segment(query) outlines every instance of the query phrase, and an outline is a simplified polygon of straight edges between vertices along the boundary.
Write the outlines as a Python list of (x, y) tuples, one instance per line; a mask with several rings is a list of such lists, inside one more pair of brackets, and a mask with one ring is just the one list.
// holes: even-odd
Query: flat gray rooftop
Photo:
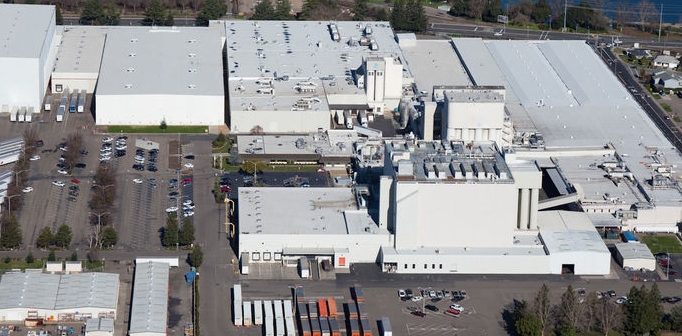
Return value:
[[(349, 21), (341, 22), (319, 21), (256, 21), (232, 20), (225, 23), (229, 75), (231, 79), (246, 78), (256, 79), (262, 77), (285, 76), (301, 79), (325, 77), (329, 76), (344, 77), (348, 76), (361, 65), (363, 57), (376, 56), (388, 56), (402, 59), (401, 51), (394, 37), (393, 32), (388, 22), (357, 22)], [(359, 41), (365, 37), (364, 31), (365, 27), (371, 27), (372, 33), (370, 38), (376, 41), (379, 50), (373, 51), (367, 46), (360, 45)], [(331, 36), (329, 26), (332, 22), (337, 25), (341, 41), (334, 41)]]
[(129, 328), (129, 335), (150, 333), (148, 334), (166, 334), (167, 329), (168, 311), (169, 264), (160, 262), (145, 262), (136, 264), (133, 288)]
[(441, 183), (513, 183), (513, 179), (510, 170), (499, 152), (489, 143), (478, 143), (469, 148), (460, 143), (454, 142), (450, 143), (441, 141), (424, 141), (388, 140), (386, 144), (387, 155), (391, 157), (398, 180), (403, 181), (413, 180), (422, 182)]
[(417, 40), (415, 46), (402, 47), (406, 63), (414, 76), (418, 89), (430, 93), (434, 86), (463, 86), (472, 84), (467, 73), (454, 50), (453, 45), (451, 41), (437, 40)]
[(0, 42), (0, 57), (39, 58), (41, 54), (43, 43), (47, 34), (55, 23), (55, 6), (49, 5), (0, 4)]
[(239, 200), (240, 234), (276, 234), (280, 235), (299, 234), (337, 235), (360, 234), (374, 234), (381, 233), (377, 225), (364, 208), (359, 210), (352, 189), (346, 188), (239, 188)]
[(86, 308), (117, 309), (119, 282), (119, 275), (108, 273), (85, 273), (64, 275), (43, 273), (39, 271), (5, 273), (0, 280), (0, 309), (38, 309), (57, 310)]
[(328, 130), (330, 131), (314, 133), (307, 135), (242, 135), (238, 136), (238, 151), (240, 155), (318, 155), (324, 157), (349, 157), (353, 155), (353, 143), (358, 140), (357, 132), (344, 130)]
[[(261, 81), (257, 80), (243, 80), (230, 80), (230, 108), (234, 110), (255, 111), (281, 111), (286, 112), (298, 108), (296, 104), (305, 101), (310, 103), (309, 110), (328, 113), (329, 109), (328, 103), (320, 80), (313, 79), (309, 80), (293, 80), (285, 81), (265, 80)], [(312, 84), (316, 89), (312, 92), (302, 92), (298, 90), (299, 84), (304, 82)], [(271, 89), (272, 93), (266, 93)], [(267, 85), (264, 83), (271, 83)]]
[(108, 30), (96, 95), (143, 95), (148, 94), (199, 95), (224, 96), (222, 62), (222, 34), (220, 28), (190, 27), (165, 27), (161, 28), (151, 27), (127, 27), (125, 28)]
[(455, 102), (488, 103), (492, 102), (503, 103), (504, 101), (504, 95), (496, 91), (490, 90), (470, 89), (472, 90), (462, 89), (458, 89), (454, 90), (448, 90), (444, 91), (444, 95), (448, 101)]
[(538, 224), (541, 237), (546, 249), (549, 254), (583, 252), (607, 254), (610, 253), (603, 240), (594, 227), (586, 213), (582, 212), (562, 211), (540, 211), (538, 214)]
[(97, 26), (63, 26), (61, 43), (58, 49), (54, 70), (54, 73), (78, 73), (95, 74), (99, 73), (105, 40), (108, 29)]
[(629, 243), (616, 243), (615, 247), (618, 252), (625, 260), (630, 259), (642, 259), (655, 260), (655, 256), (654, 256), (649, 248), (644, 244), (639, 242), (635, 243), (627, 242)]

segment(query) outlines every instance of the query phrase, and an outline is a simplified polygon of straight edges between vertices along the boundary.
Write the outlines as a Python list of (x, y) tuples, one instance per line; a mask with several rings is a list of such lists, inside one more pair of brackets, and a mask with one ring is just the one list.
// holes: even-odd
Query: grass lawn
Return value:
[(682, 253), (682, 246), (677, 238), (673, 235), (644, 235), (640, 237), (641, 241), (646, 244), (653, 253), (667, 252), (674, 253)]
[(159, 134), (168, 133), (208, 133), (208, 127), (204, 126), (167, 126), (164, 130), (158, 125), (137, 126), (115, 125), (107, 127), (107, 132), (112, 133), (161, 133)]
[(10, 260), (9, 262), (5, 262), (6, 260), (0, 261), (0, 271), (5, 271), (15, 269), (19, 269), (23, 270), (28, 269), (42, 269), (43, 265), (43, 260), (36, 259), (33, 263), (27, 263), (23, 260)]
[(212, 153), (229, 153), (229, 152), (233, 145), (231, 141), (226, 141), (222, 146), (218, 147), (212, 147)]

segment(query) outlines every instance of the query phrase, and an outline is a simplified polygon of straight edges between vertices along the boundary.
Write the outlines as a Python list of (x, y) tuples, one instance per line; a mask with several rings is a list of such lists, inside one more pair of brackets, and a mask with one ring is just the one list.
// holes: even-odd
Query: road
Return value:
[(627, 66), (620, 61), (609, 48), (595, 48), (595, 51), (609, 67), (616, 76), (631, 93), (635, 99), (648, 115), (653, 122), (664, 134), (669, 141), (680, 151), (682, 151), (682, 134), (667, 114), (654, 100), (643, 87), (642, 88)]
[[(519, 28), (504, 28), (497, 26), (475, 25), (471, 24), (431, 23), (429, 27), (429, 31), (437, 34), (453, 34), (466, 37), (478, 37), (492, 39), (523, 39), (556, 40), (594, 40), (597, 36), (600, 42), (610, 43), (618, 36), (612, 35), (600, 35), (552, 31), (542, 31)], [(640, 38), (621, 36), (617, 37), (625, 44), (632, 44), (638, 41), (642, 47), (655, 48), (682, 48), (682, 41), (666, 41), (658, 42), (655, 40), (644, 40)]]

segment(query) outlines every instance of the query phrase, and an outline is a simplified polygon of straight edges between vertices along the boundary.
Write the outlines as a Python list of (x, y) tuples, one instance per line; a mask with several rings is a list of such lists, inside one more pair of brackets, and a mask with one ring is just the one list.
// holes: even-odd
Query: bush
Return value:
[(32, 253), (29, 252), (25, 259), (25, 260), (27, 264), (32, 264), (35, 260), (32, 254)]

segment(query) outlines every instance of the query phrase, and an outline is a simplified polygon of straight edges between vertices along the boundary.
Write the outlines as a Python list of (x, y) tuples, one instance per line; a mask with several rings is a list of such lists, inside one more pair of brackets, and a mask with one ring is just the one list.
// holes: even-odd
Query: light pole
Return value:
[(105, 212), (89, 212), (90, 217), (91, 216), (93, 215), (97, 216), (98, 220), (98, 223), (97, 228), (95, 234), (95, 241), (96, 239), (95, 245), (96, 247), (99, 243), (99, 237), (101, 229), (101, 217), (104, 215), (108, 215), (112, 214), (108, 211), (103, 211)]
[(21, 194), (17, 194), (13, 195), (9, 195), (7, 196), (8, 202), (8, 213), (11, 218), (11, 211), (12, 209), (11, 204), (11, 200), (12, 198), (21, 196)]
[(18, 186), (19, 176), (19, 174), (31, 171), (28, 169), (24, 170), (22, 170), (15, 172), (13, 172), (15, 177), (15, 186)]

